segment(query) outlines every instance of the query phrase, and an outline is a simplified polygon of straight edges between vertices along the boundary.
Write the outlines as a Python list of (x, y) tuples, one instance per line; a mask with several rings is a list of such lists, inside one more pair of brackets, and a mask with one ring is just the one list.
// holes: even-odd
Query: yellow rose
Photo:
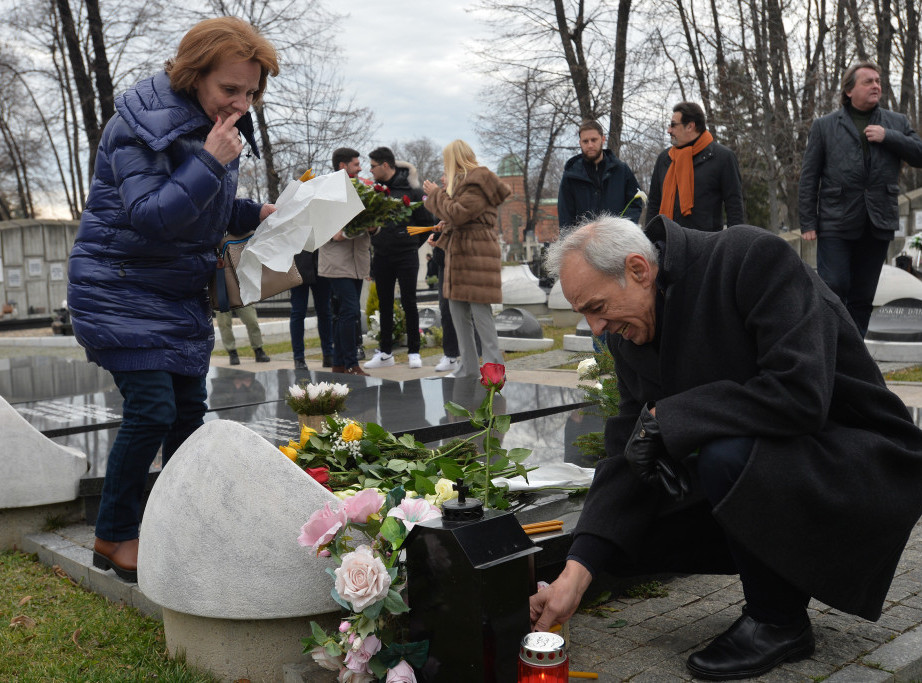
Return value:
[[(436, 505), (440, 505), (447, 501), (458, 497), (458, 492), (453, 489), (454, 482), (445, 478), (441, 478), (435, 485), (436, 492), (434, 501), (429, 501)], [(428, 501), (429, 496), (426, 497)]]
[(317, 434), (317, 431), (314, 429), (305, 425), (306, 426), (302, 426), (300, 434), (300, 447), (302, 448), (306, 446), (309, 440), (311, 435)]
[(279, 446), (279, 450), (291, 460), (296, 461), (298, 454), (297, 450), (289, 446)]
[(363, 431), (360, 425), (355, 422), (351, 422), (343, 428), (342, 435), (342, 440), (345, 442), (355, 441), (361, 439)]

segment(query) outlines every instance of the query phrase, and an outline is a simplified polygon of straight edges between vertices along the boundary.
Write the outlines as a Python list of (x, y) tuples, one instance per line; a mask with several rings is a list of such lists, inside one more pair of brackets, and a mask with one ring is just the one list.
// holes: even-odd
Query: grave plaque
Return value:
[(424, 333), (434, 327), (441, 327), (442, 323), (440, 313), (438, 310), (428, 307), (419, 310), (419, 327)]
[(901, 298), (874, 309), (871, 316), (866, 339), (874, 341), (905, 342), (922, 342), (922, 300), (911, 298)]
[(575, 334), (578, 336), (592, 337), (593, 335), (590, 327), (588, 322), (583, 317), (577, 324)]
[(539, 322), (532, 314), (525, 310), (517, 308), (506, 308), (495, 317), (495, 325), (498, 336), (529, 339), (543, 339), (543, 331)]

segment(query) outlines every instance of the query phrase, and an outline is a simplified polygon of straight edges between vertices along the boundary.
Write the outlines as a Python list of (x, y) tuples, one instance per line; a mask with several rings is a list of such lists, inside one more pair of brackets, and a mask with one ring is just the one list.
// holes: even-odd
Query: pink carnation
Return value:
[(402, 520), (408, 532), (418, 523), (443, 516), (439, 508), (429, 503), (423, 498), (415, 498), (413, 499), (405, 498), (400, 505), (390, 510), (388, 515)]
[(310, 546), (316, 548), (331, 542), (339, 529), (344, 527), (347, 521), (346, 515), (343, 510), (333, 510), (330, 506), (330, 502), (326, 502), (322, 509), (315, 511), (309, 518), (307, 523), (302, 526), (302, 532), (298, 539), (299, 544), (303, 546)]
[(416, 683), (416, 679), (415, 674), (411, 666), (406, 661), (402, 660), (395, 666), (387, 671), (386, 683)]
[(342, 509), (350, 522), (361, 524), (367, 523), (369, 516), (379, 511), (385, 500), (385, 497), (373, 489), (364, 489), (353, 496), (348, 498), (343, 502)]
[(353, 611), (357, 613), (386, 596), (391, 584), (391, 579), (381, 559), (375, 556), (368, 545), (360, 545), (356, 550), (343, 556), (341, 566), (335, 569), (335, 589), (341, 598), (351, 604)]
[(346, 667), (358, 673), (372, 673), (367, 663), (382, 647), (381, 641), (375, 636), (371, 634), (361, 641), (360, 646), (356, 649), (351, 649), (347, 652), (344, 662)]

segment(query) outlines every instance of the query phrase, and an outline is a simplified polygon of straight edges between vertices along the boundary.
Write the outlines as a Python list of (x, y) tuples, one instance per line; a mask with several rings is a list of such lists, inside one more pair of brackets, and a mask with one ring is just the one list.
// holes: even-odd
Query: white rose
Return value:
[[(440, 505), (447, 501), (458, 497), (458, 492), (453, 487), (455, 483), (442, 477), (435, 485), (436, 493), (434, 501), (429, 501), (436, 505)], [(428, 502), (428, 496), (426, 498)]]
[(329, 655), (323, 646), (316, 646), (311, 650), (310, 654), (316, 664), (324, 669), (338, 672), (341, 668), (343, 663), (342, 658)]
[(593, 358), (587, 358), (580, 362), (577, 369), (578, 375), (581, 379), (593, 374), (597, 368), (597, 361)]
[(369, 546), (361, 545), (354, 551), (343, 556), (341, 566), (335, 570), (335, 589), (341, 598), (352, 605), (352, 609), (357, 613), (386, 596), (391, 583), (391, 579), (381, 559), (375, 556)]

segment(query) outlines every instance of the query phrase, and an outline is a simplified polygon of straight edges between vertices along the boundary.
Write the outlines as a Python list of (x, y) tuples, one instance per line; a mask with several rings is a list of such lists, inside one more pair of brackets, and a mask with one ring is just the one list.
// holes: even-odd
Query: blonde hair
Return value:
[(457, 139), (447, 145), (443, 151), (443, 157), (446, 181), (446, 192), (451, 197), (458, 183), (464, 178), (469, 171), (479, 167), (476, 157), (471, 147), (465, 141)]
[(259, 103), (265, 90), (268, 75), (276, 76), (279, 72), (277, 53), (273, 45), (251, 25), (242, 19), (226, 16), (202, 21), (191, 28), (181, 40), (176, 55), (165, 63), (165, 71), (169, 75), (171, 88), (175, 91), (191, 95), (198, 77), (206, 75), (218, 66), (220, 62), (229, 58), (242, 61), (253, 61), (259, 64), (261, 72), (257, 91), (253, 100), (254, 104)]

